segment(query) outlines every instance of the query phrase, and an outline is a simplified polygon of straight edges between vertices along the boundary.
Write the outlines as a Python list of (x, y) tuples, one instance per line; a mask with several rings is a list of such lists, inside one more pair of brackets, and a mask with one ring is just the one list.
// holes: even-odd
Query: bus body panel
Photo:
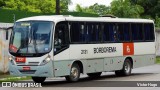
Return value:
[(55, 76), (65, 76), (70, 74), (70, 72), (71, 64), (72, 60), (63, 60), (59, 61), (53, 61), (54, 63), (54, 72)]
[[(70, 52), (69, 48), (61, 52), (54, 56), (54, 61), (69, 60), (70, 60), (69, 54), (70, 56)], [(75, 49), (75, 51), (76, 51), (76, 50)], [(73, 59), (72, 58), (72, 60), (73, 60)]]
[(79, 44), (73, 45), (75, 44), (70, 45), (70, 52), (74, 52), (75, 53), (70, 53), (71, 60), (72, 59), (78, 60), (85, 59), (89, 59), (98, 58), (113, 57), (122, 56), (122, 50), (123, 52), (122, 43), (114, 43), (116, 44), (108, 43), (104, 44), (106, 43), (102, 44)]
[(136, 68), (146, 66), (155, 64), (155, 55), (153, 54), (149, 54), (151, 55), (138, 55), (132, 56), (133, 62), (133, 68)]
[(133, 55), (150, 55), (155, 54), (155, 42), (136, 42), (138, 43), (134, 43), (134, 50), (135, 54)]
[(123, 67), (123, 63), (125, 59), (124, 57), (108, 57), (110, 58), (105, 58), (104, 61), (104, 65), (103, 63), (104, 67), (104, 71), (110, 71), (121, 70)]
[(104, 63), (104, 59), (88, 59), (87, 62), (87, 67), (84, 68), (87, 69), (87, 73), (101, 72), (105, 71), (104, 70), (103, 63)]

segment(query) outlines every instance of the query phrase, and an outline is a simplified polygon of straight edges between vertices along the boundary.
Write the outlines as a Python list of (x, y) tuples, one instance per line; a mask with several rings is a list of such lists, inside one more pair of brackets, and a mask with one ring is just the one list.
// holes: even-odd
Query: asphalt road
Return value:
[[(131, 76), (123, 77), (119, 77), (115, 76), (114, 72), (106, 72), (101, 75), (101, 77), (95, 79), (87, 77), (87, 75), (81, 75), (81, 80), (80, 78), (79, 82), (71, 83), (66, 82), (65, 79), (66, 78), (48, 78), (46, 82), (44, 84), (43, 83), (41, 88), (2, 88), (1, 86), (0, 90), (76, 90), (98, 90), (96, 89), (103, 90), (160, 90), (160, 69), (160, 65), (156, 65), (149, 66), (133, 69), (132, 74)], [(28, 82), (32, 82), (32, 83), (34, 82), (30, 81)], [(146, 87), (143, 87), (141, 86), (145, 86)], [(141, 87), (140, 87), (139, 87), (140, 84)], [(158, 86), (159, 86), (159, 87), (155, 87)]]

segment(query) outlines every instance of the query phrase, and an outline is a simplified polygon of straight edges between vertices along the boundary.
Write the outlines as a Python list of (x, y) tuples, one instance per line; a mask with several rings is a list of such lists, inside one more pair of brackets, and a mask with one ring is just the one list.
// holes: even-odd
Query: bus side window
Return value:
[(96, 22), (90, 22), (86, 24), (87, 36), (87, 42), (92, 43), (97, 43), (101, 41), (101, 35), (102, 33), (100, 29), (100, 24)]
[(86, 27), (85, 22), (71, 22), (70, 25), (70, 33), (71, 43), (86, 43), (88, 38), (87, 34), (88, 32), (87, 33), (86, 29), (85, 25)]
[(130, 41), (131, 40), (130, 35), (131, 37), (130, 32), (130, 24), (126, 23), (124, 25), (124, 41)]
[(123, 23), (119, 23), (118, 25), (117, 36), (119, 40), (120, 41), (124, 41), (124, 24)]
[(95, 28), (94, 23), (87, 23), (86, 28), (87, 26), (87, 42), (94, 42), (96, 37), (95, 32), (94, 26)]
[(137, 36), (138, 38), (136, 31), (137, 31), (136, 28), (137, 30), (136, 26), (138, 25), (132, 23), (131, 26), (132, 38), (133, 41), (138, 40)]
[[(71, 37), (71, 42), (78, 42), (79, 40), (79, 35), (77, 31), (78, 30), (75, 30), (77, 26), (78, 28), (78, 23), (73, 23), (75, 22), (71, 23), (70, 24), (70, 31), (71, 35), (70, 33)], [(77, 35), (77, 36), (76, 37), (76, 35)]]
[[(86, 41), (86, 37), (87, 33), (85, 29), (85, 25), (82, 21), (81, 24), (80, 22), (78, 28), (79, 26), (79, 31), (78, 35), (79, 33), (79, 38), (78, 42), (80, 42), (85, 43)], [(76, 33), (75, 36), (76, 38)], [(76, 30), (75, 29), (75, 31), (76, 31)]]
[(144, 28), (145, 40), (154, 40), (154, 31), (153, 24), (144, 24)]
[(68, 47), (69, 43), (69, 38), (68, 23), (66, 22), (61, 22), (57, 24), (56, 27), (54, 37), (54, 55), (59, 53), (60, 52), (64, 50)]
[(109, 26), (111, 25), (108, 23), (104, 23), (104, 26), (102, 28), (104, 33), (103, 34), (103, 41), (106, 42), (110, 41), (109, 28), (110, 30)]
[(103, 32), (104, 32), (103, 37), (103, 41), (106, 42), (114, 42), (117, 36), (117, 34), (116, 36), (117, 30), (115, 24), (111, 23), (104, 23), (104, 27)]
[(144, 39), (143, 24), (142, 23), (138, 23), (140, 24), (137, 24), (137, 28), (138, 36), (138, 40), (139, 40), (143, 41)]
[(143, 39), (143, 29), (142, 24), (138, 24), (132, 23), (131, 25), (132, 37), (133, 41), (142, 41)]
[(118, 32), (118, 28), (120, 27), (116, 24), (111, 24), (110, 29), (110, 38), (111, 36), (110, 40), (111, 42), (115, 42), (119, 41)]

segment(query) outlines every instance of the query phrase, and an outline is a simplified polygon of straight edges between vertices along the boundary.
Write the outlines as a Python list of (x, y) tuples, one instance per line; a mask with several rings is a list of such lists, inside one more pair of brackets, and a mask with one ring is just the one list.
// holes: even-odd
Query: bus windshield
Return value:
[(50, 50), (51, 52), (51, 41), (52, 41), (51, 39), (52, 35), (51, 33), (53, 25), (53, 22), (45, 21), (29, 21), (27, 22), (19, 22), (15, 23), (15, 27), (14, 25), (13, 30), (11, 37), (9, 46), (9, 50), (12, 55), (25, 56), (37, 56), (48, 53)]

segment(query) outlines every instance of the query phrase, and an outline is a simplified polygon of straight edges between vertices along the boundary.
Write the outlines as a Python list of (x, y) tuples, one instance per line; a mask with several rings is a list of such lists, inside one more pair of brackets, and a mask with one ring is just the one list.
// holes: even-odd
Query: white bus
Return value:
[(126, 76), (131, 74), (132, 69), (135, 68), (155, 64), (155, 42), (154, 23), (152, 20), (144, 19), (128, 19), (120, 18), (98, 17), (77, 17), (57, 15), (51, 16), (39, 16), (24, 18), (17, 21), (14, 25), (12, 33), (10, 40), (9, 49), (10, 60), (9, 65), (9, 71), (11, 75), (18, 76), (32, 76), (33, 81), (41, 83), (44, 82), (47, 77), (66, 77), (66, 80), (73, 82), (73, 81), (77, 81), (80, 77), (80, 73), (86, 74), (90, 77), (96, 77), (100, 76), (102, 72), (109, 71), (114, 71), (116, 75)]

